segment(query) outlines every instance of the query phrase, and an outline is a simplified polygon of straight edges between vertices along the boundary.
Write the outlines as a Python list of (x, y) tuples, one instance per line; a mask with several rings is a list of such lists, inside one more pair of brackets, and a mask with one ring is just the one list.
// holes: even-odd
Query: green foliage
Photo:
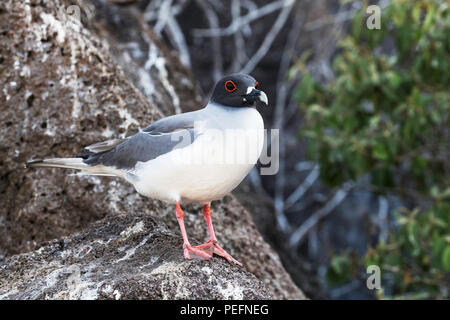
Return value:
[(329, 285), (339, 285), (343, 284), (348, 281), (349, 277), (355, 277), (357, 272), (358, 266), (358, 261), (356, 255), (352, 254), (352, 252), (347, 251), (339, 255), (335, 255), (331, 261), (329, 268), (326, 275), (326, 280)]
[(450, 298), (450, 192), (450, 188), (439, 194), (433, 207), (422, 212), (418, 210), (404, 210), (404, 212), (397, 212), (398, 230), (390, 234), (387, 243), (380, 243), (373, 249), (369, 249), (362, 261), (367, 265), (379, 265), (383, 276), (393, 278), (394, 282), (391, 290), (397, 297), (408, 298), (420, 292), (422, 298)]
[(329, 285), (338, 285), (356, 277), (356, 270), (361, 269), (365, 270), (370, 265), (380, 266), (382, 283), (392, 283), (386, 291), (386, 287), (378, 293), (378, 298), (387, 299), (391, 297), (405, 299), (416, 298), (425, 299), (429, 298), (450, 299), (450, 188), (445, 191), (435, 194), (435, 205), (431, 208), (422, 212), (418, 210), (401, 210), (396, 213), (397, 217), (398, 229), (390, 234), (386, 242), (381, 242), (374, 248), (370, 248), (362, 259), (358, 260), (348, 251), (333, 256), (327, 275), (327, 281)]
[[(382, 187), (404, 185), (407, 178), (408, 185), (422, 191), (427, 190), (430, 184), (443, 185), (448, 177), (439, 174), (449, 166), (445, 152), (450, 146), (448, 129), (449, 125), (450, 97), (449, 89), (450, 69), (450, 8), (439, 1), (418, 1), (395, 1), (382, 12), (382, 25), (380, 30), (370, 30), (365, 27), (365, 15), (357, 14), (353, 21), (353, 32), (341, 41), (341, 52), (334, 61), (336, 80), (325, 86), (318, 85), (310, 74), (305, 74), (298, 87), (297, 99), (305, 112), (307, 125), (301, 133), (309, 139), (309, 154), (320, 161), (322, 178), (334, 186), (350, 179), (355, 179), (364, 174), (370, 173), (374, 185)], [(387, 47), (391, 54), (381, 54), (380, 46)]]
[[(395, 283), (392, 289), (392, 295), (413, 293), (418, 290), (426, 290), (426, 297), (449, 296), (448, 273), (450, 269), (450, 201), (448, 197), (450, 176), (450, 36), (450, 6), (445, 1), (429, 0), (402, 1), (394, 0), (381, 13), (381, 30), (371, 30), (366, 27), (365, 7), (353, 17), (350, 34), (340, 42), (340, 50), (333, 63), (335, 79), (324, 85), (317, 82), (312, 75), (305, 71), (296, 93), (297, 100), (306, 117), (305, 124), (300, 133), (307, 140), (309, 156), (320, 163), (321, 180), (333, 186), (364, 176), (370, 176), (370, 190), (403, 196), (416, 202), (418, 210), (398, 212), (399, 227), (390, 237), (387, 243), (381, 243), (367, 253), (366, 262), (389, 266), (384, 271), (395, 275)], [(332, 263), (330, 275), (340, 279)], [(338, 271), (346, 269), (341, 266)]]

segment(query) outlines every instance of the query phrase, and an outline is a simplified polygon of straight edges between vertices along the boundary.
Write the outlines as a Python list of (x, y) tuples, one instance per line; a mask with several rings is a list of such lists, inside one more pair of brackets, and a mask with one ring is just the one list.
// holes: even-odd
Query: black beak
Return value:
[(268, 105), (268, 99), (266, 94), (262, 91), (255, 89), (253, 89), (249, 94), (243, 95), (244, 99), (244, 103), (245, 102), (251, 105), (252, 105), (257, 101), (263, 102), (266, 105)]

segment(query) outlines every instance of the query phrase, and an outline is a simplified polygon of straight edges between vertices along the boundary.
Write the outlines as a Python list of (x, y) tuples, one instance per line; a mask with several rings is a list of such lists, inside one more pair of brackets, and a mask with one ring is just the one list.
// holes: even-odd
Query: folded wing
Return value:
[(196, 137), (196, 133), (194, 127), (194, 123), (199, 117), (199, 111), (196, 111), (172, 116), (158, 120), (140, 132), (132, 136), (125, 139), (115, 139), (94, 144), (86, 147), (87, 153), (80, 155), (83, 159), (84, 163), (91, 166), (103, 165), (117, 169), (133, 169), (138, 161), (145, 162), (154, 159), (175, 149), (185, 147), (193, 143)]

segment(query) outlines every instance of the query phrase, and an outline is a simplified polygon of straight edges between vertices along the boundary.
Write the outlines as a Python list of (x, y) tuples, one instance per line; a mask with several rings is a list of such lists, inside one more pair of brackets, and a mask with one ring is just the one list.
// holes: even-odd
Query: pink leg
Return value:
[(184, 212), (181, 208), (180, 204), (177, 201), (176, 206), (176, 214), (180, 229), (182, 234), (183, 240), (183, 245), (184, 257), (187, 259), (191, 259), (191, 253), (200, 257), (204, 259), (210, 259), (212, 255), (202, 250), (200, 250), (191, 246), (189, 242), (184, 223)]
[(213, 251), (212, 252), (223, 257), (229, 261), (230, 263), (234, 263), (243, 266), (240, 262), (236, 260), (230, 255), (222, 248), (218, 245), (214, 230), (212, 223), (211, 213), (209, 204), (206, 204), (203, 209), (203, 214), (209, 231), (210, 239), (207, 243), (198, 246), (192, 247), (194, 248), (209, 252)]

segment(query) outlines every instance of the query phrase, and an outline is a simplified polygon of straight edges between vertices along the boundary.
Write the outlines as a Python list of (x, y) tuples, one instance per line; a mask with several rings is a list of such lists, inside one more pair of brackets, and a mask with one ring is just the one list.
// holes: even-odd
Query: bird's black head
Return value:
[(231, 74), (233, 75), (225, 76), (216, 83), (211, 99), (214, 102), (225, 106), (234, 107), (249, 107), (254, 106), (257, 101), (268, 104), (268, 100), (266, 94), (262, 91), (258, 90), (258, 82), (251, 76), (244, 74)]

